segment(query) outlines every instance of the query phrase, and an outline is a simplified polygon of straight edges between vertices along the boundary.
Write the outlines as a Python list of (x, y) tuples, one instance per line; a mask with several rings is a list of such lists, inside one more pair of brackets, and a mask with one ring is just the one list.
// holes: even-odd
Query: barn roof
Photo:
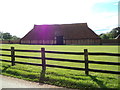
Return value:
[(39, 40), (54, 39), (55, 37), (56, 36), (63, 36), (65, 40), (66, 39), (100, 39), (98, 35), (91, 30), (87, 25), (87, 23), (76, 23), (72, 24), (60, 24), (44, 25), (34, 25), (34, 28), (23, 37), (22, 39), (27, 40)]

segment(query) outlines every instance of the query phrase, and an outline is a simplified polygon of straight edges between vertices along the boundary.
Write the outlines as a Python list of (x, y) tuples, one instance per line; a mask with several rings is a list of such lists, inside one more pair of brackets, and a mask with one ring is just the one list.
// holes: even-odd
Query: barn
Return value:
[(33, 29), (26, 34), (20, 41), (21, 44), (36, 44), (55, 45), (53, 44), (62, 45), (73, 45), (71, 44), (76, 45), (99, 45), (101, 42), (101, 40), (99, 36), (88, 27), (87, 23), (75, 23), (73, 24), (60, 24), (44, 25), (34, 25)]

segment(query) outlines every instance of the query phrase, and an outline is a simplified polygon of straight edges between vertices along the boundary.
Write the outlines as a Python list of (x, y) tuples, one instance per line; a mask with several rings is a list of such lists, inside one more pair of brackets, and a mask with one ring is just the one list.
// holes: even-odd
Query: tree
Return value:
[(0, 32), (0, 40), (3, 40), (3, 34), (4, 33)]
[(3, 33), (3, 40), (10, 40), (12, 37), (13, 36), (9, 33)]
[(10, 33), (6, 32), (7, 33), (0, 32), (0, 40), (16, 40), (20, 39), (20, 38), (16, 36), (12, 36)]
[(113, 28), (110, 32), (100, 34), (99, 36), (103, 39), (115, 39), (120, 33), (120, 27), (115, 27), (117, 28)]
[(110, 32), (112, 36), (112, 38), (116, 38), (120, 33), (120, 27), (115, 27), (117, 28), (113, 28)]
[(99, 38), (104, 39), (109, 39), (109, 37), (105, 34), (103, 34), (99, 36), (101, 37)]
[(20, 39), (20, 38), (16, 36), (12, 36), (12, 40), (16, 40)]

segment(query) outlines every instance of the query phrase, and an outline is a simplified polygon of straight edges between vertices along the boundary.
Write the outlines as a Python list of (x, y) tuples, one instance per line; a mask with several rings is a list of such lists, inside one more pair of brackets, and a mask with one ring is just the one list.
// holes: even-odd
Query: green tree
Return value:
[(7, 33), (0, 32), (0, 40), (16, 40), (20, 39), (20, 38), (14, 35), (13, 37), (10, 33), (6, 32)]
[(117, 28), (113, 28), (110, 32), (100, 34), (99, 37), (100, 35), (101, 39), (115, 39), (120, 33), (120, 27), (115, 27)]
[(110, 32), (111, 36), (111, 38), (116, 38), (120, 33), (120, 27), (115, 27), (117, 28), (113, 28)]
[(10, 33), (6, 32), (7, 33), (3, 33), (3, 38), (2, 36), (3, 40), (9, 40), (13, 37), (12, 36)]
[(0, 40), (3, 40), (3, 34), (4, 33), (0, 32)]
[(16, 36), (12, 36), (12, 40), (16, 40), (20, 39), (20, 38)]
[(102, 39), (109, 39), (109, 37), (105, 34), (101, 34), (100, 37)]

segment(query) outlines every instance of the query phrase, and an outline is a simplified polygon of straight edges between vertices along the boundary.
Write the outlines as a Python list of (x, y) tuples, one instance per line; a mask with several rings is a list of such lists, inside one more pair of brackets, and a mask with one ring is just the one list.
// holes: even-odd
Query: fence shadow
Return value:
[(39, 83), (39, 84), (44, 82), (45, 80), (45, 76), (46, 70), (41, 70), (40, 74)]
[(98, 76), (95, 76), (89, 75), (93, 81), (97, 83), (100, 88), (108, 88), (102, 83), (104, 82), (95, 78)]
[(4, 68), (1, 73), (6, 71), (6, 70), (12, 66), (9, 65), (7, 66), (3, 66)]

